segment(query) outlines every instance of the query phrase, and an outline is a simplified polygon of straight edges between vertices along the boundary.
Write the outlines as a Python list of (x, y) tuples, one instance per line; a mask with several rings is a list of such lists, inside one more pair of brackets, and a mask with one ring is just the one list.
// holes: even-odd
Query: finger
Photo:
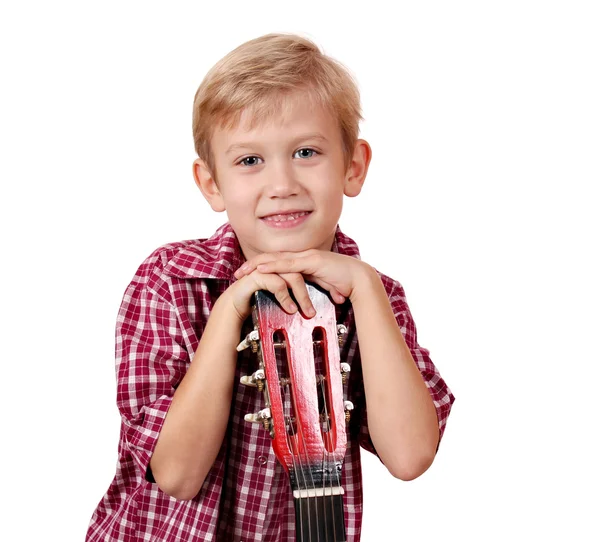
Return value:
[(234, 272), (234, 276), (238, 279), (239, 279), (244, 276), (251, 274), (256, 268), (256, 264), (251, 260), (246, 262), (239, 268)]
[(290, 273), (296, 273), (311, 274), (315, 272), (314, 268), (310, 264), (307, 258), (290, 257), (290, 258), (283, 259), (257, 264), (257, 270), (263, 273), (275, 273), (279, 274)]
[(301, 309), (302, 313), (309, 317), (315, 316), (316, 312), (311, 301), (305, 281), (302, 275), (298, 273), (293, 273), (291, 274), (284, 274), (280, 275), (287, 283), (292, 290), (297, 303)]
[(251, 276), (256, 282), (260, 289), (264, 289), (269, 291), (274, 294), (281, 307), (287, 312), (293, 314), (299, 309), (291, 297), (288, 290), (288, 284), (281, 276), (274, 274), (263, 274), (255, 270), (251, 275)]
[(320, 279), (313, 276), (306, 276), (305, 279), (316, 284), (320, 286), (324, 289), (329, 292), (330, 295), (334, 302), (340, 304), (345, 302), (346, 298), (337, 288), (326, 282)]
[(279, 252), (274, 253), (263, 253), (256, 256), (245, 262), (239, 269), (234, 272), (234, 276), (238, 279), (245, 275), (249, 275), (256, 269), (259, 264), (265, 263), (282, 258), (283, 253)]

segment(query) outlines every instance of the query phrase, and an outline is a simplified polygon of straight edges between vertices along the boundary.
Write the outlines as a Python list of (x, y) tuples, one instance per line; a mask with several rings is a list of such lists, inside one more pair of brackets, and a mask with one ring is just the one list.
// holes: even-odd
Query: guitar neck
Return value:
[(296, 542), (314, 542), (320, 540), (326, 540), (330, 542), (346, 542), (343, 501), (343, 489), (339, 483), (339, 470), (342, 465), (329, 464), (325, 463), (318, 468), (303, 466), (290, 472), (290, 480), (293, 492), (296, 522)]
[(339, 495), (327, 495), (302, 497), (294, 498), (296, 521), (296, 542), (314, 542), (318, 540), (326, 540), (330, 542), (346, 542), (346, 537), (343, 510), (343, 496)]

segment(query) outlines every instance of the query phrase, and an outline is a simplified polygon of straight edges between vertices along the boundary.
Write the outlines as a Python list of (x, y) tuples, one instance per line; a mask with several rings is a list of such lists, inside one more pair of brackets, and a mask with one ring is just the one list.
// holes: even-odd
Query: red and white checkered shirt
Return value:
[[(269, 435), (261, 426), (244, 422), (244, 414), (264, 409), (263, 396), (256, 389), (239, 384), (239, 376), (253, 373), (257, 368), (257, 358), (249, 348), (239, 353), (228, 429), (219, 453), (198, 495), (193, 500), (183, 501), (168, 497), (152, 480), (149, 463), (175, 390), (188, 369), (215, 301), (235, 280), (233, 273), (245, 262), (231, 225), (225, 224), (209, 239), (191, 240), (165, 245), (154, 252), (141, 265), (125, 293), (117, 320), (116, 339), (117, 403), (122, 419), (116, 476), (94, 513), (86, 537), (87, 542), (112, 541), (146, 541), (285, 542), (295, 540), (295, 516), (289, 478), (274, 456)], [(344, 512), (348, 542), (360, 540), (362, 513), (361, 465), (359, 445), (375, 454), (368, 432), (361, 367), (352, 307), (348, 302), (336, 306), (337, 320), (349, 329), (339, 355), (353, 367), (344, 391), (355, 406), (347, 433), (349, 444), (343, 468)], [(454, 398), (429, 357), (429, 352), (418, 345), (415, 326), (400, 283), (380, 274), (399, 326), (433, 398), (442, 433)], [(337, 228), (332, 251), (359, 258), (357, 245)], [(242, 331), (242, 338), (253, 328), (250, 318)]]

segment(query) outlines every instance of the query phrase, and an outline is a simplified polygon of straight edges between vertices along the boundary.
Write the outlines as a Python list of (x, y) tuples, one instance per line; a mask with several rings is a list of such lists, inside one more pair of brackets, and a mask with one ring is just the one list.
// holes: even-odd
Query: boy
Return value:
[(345, 391), (355, 407), (347, 432), (349, 444), (342, 473), (347, 541), (360, 540), (362, 500), (359, 444), (377, 455), (395, 477), (410, 481), (426, 470), (433, 460), (454, 398), (424, 350), (417, 344), (415, 328), (401, 285), (361, 261), (355, 243), (338, 229), (343, 197), (359, 195), (372, 157), (368, 142), (358, 139), (360, 107), (357, 87), (343, 67), (321, 53), (313, 43), (299, 36), (274, 34), (249, 41), (227, 55), (211, 69), (195, 94), (193, 128), (198, 157), (192, 168), (196, 183), (214, 211), (227, 211), (228, 221), (209, 239), (185, 241), (160, 247), (141, 266), (125, 294), (118, 318), (116, 347), (118, 390), (117, 400), (122, 419), (118, 469), (114, 481), (92, 517), (87, 540), (294, 541), (294, 513), (288, 477), (273, 455), (269, 434), (261, 427), (244, 422), (244, 415), (264, 408), (262, 393), (240, 384), (240, 377), (256, 371), (256, 356), (248, 349), (236, 354), (237, 343), (252, 329), (250, 301), (255, 290), (271, 290), (285, 311), (315, 316), (304, 281), (309, 280), (327, 290), (336, 304), (337, 320), (349, 328), (340, 356), (353, 367)]

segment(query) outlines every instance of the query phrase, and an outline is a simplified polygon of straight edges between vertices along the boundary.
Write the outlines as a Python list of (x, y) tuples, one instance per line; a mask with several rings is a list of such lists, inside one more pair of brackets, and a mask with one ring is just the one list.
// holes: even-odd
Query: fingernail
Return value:
[(289, 311), (294, 313), (298, 310), (297, 309), (296, 305), (292, 302), (291, 301), (288, 305), (288, 307)]
[(316, 313), (315, 309), (311, 307), (311, 308), (308, 309), (307, 314), (308, 316), (312, 317), (316, 315)]

